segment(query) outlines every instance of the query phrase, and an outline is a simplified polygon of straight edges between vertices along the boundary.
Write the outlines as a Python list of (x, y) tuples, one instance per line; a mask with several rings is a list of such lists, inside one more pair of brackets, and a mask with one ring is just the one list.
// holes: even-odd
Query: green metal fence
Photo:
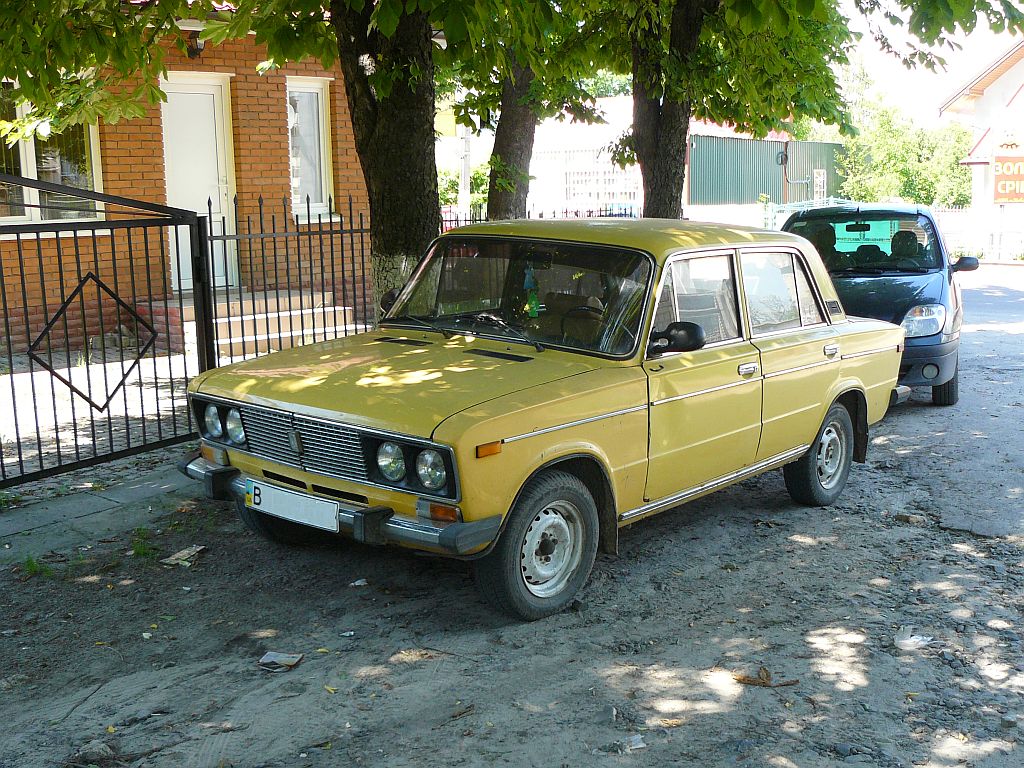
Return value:
[[(840, 144), (817, 142), (755, 140), (699, 135), (691, 135), (690, 140), (689, 173), (689, 205), (708, 205), (749, 204), (768, 201), (777, 204), (799, 202), (838, 194), (842, 180), (836, 169), (836, 154), (841, 148)], [(817, 180), (818, 194), (814, 188)]]

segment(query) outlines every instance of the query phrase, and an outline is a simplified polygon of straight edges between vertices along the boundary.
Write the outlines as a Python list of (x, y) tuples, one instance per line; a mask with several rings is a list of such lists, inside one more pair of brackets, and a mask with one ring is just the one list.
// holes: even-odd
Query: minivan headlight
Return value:
[(901, 324), (905, 331), (908, 338), (930, 336), (939, 333), (945, 324), (946, 314), (945, 308), (942, 304), (918, 305), (910, 309), (906, 314)]
[(204, 424), (207, 437), (214, 438), (219, 438), (223, 436), (224, 430), (219, 411), (217, 407), (212, 404), (208, 404), (204, 411)]
[(416, 459), (416, 470), (418, 478), (425, 488), (432, 490), (437, 490), (443, 487), (448, 479), (443, 458), (437, 450), (427, 449), (420, 452)]

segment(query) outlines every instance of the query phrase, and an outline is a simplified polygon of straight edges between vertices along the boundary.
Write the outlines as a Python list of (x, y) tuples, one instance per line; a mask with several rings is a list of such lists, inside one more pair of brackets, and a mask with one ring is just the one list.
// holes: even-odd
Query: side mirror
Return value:
[(700, 325), (689, 322), (672, 322), (663, 332), (652, 334), (648, 352), (659, 354), (673, 352), (686, 352), (701, 349), (706, 343), (706, 337), (704, 329)]
[(979, 261), (976, 257), (968, 256), (964, 256), (952, 265), (952, 271), (956, 272), (963, 271), (973, 271), (979, 269)]
[(393, 288), (385, 293), (380, 300), (380, 307), (382, 312), (386, 313), (395, 303), (399, 294), (399, 289)]

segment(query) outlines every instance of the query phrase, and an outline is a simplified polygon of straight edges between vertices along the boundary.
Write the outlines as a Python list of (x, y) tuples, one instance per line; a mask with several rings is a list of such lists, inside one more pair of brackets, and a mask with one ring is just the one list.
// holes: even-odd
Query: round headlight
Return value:
[(403, 451), (399, 445), (393, 442), (383, 442), (377, 450), (377, 464), (382, 475), (388, 480), (393, 482), (401, 480), (405, 476), (406, 470)]
[(213, 438), (219, 438), (223, 436), (224, 432), (223, 427), (218, 409), (215, 405), (210, 404), (206, 406), (204, 413), (204, 423), (207, 436)]
[(432, 449), (426, 449), (419, 453), (416, 460), (416, 471), (420, 481), (427, 489), (437, 490), (443, 487), (447, 478), (443, 459), (437, 451)]
[(226, 432), (228, 439), (232, 442), (240, 445), (246, 443), (246, 437), (240, 413), (237, 409), (232, 408), (228, 412), (225, 420)]

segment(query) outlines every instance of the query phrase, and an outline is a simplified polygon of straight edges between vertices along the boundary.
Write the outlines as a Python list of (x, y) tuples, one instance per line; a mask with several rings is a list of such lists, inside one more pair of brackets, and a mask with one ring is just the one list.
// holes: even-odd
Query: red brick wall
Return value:
[[(253, 229), (258, 229), (256, 201), (262, 194), (268, 209), (277, 215), (277, 228), (283, 228), (282, 200), (290, 211), (290, 180), (288, 150), (286, 76), (333, 77), (329, 87), (333, 189), (336, 211), (348, 218), (350, 196), (356, 215), (368, 211), (366, 191), (356, 153), (340, 70), (326, 71), (314, 62), (292, 64), (270, 74), (258, 76), (255, 66), (265, 58), (265, 52), (252, 37), (206, 48), (199, 57), (190, 60), (169, 47), (166, 60), (169, 72), (232, 73), (229, 86), (235, 185), (242, 232), (247, 230), (250, 215)], [(170, 283), (170, 249), (160, 244), (158, 231), (150, 228), (148, 247), (144, 248), (140, 232), (132, 232), (134, 260), (128, 263), (127, 237), (123, 232), (100, 238), (96, 252), (87, 240), (80, 243), (83, 264), (80, 273), (74, 264), (72, 240), (62, 237), (63, 263), (58, 263), (56, 238), (24, 240), (20, 262), (15, 241), (0, 241), (0, 265), (4, 280), (6, 313), (10, 339), (18, 352), (39, 333), (64, 296), (71, 293), (83, 273), (91, 269), (113, 288), (114, 254), (117, 262), (119, 294), (131, 303), (146, 306), (156, 299), (161, 307), (145, 313), (165, 328), (176, 323), (161, 309)], [(144, 117), (99, 126), (99, 150), (104, 193), (161, 203), (167, 202), (160, 106), (150, 107)], [(277, 264), (250, 263), (248, 245), (241, 243), (239, 263), (242, 289), (321, 287), (332, 275), (327, 261), (322, 269), (298, 269), (298, 260), (310, 258), (309, 242), (289, 241), (289, 266), (285, 267), (283, 243), (279, 243)], [(341, 248), (349, 255), (344, 267), (345, 283), (362, 280), (363, 260), (357, 257), (353, 266), (347, 238), (335, 238), (335, 300), (341, 303)], [(81, 319), (69, 329), (73, 347), (81, 347)], [(87, 333), (101, 333), (95, 313), (88, 312)], [(312, 257), (319, 258), (319, 243), (314, 241)], [(285, 285), (285, 275), (290, 271), (293, 285)], [(129, 276), (135, 276), (134, 291), (129, 284)], [(358, 293), (347, 289), (349, 300)], [(0, 316), (0, 336), (5, 330)], [(270, 228), (269, 214), (263, 225)]]

